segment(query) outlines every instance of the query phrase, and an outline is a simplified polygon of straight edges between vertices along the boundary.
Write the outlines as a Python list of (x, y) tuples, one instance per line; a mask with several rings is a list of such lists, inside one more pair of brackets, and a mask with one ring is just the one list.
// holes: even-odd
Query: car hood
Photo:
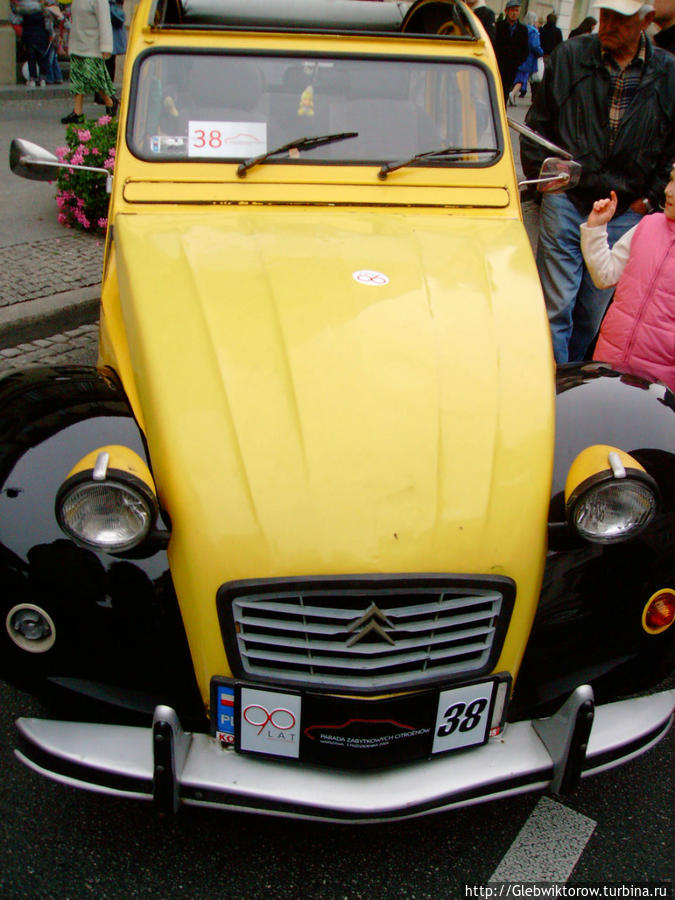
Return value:
[(553, 451), (553, 367), (544, 306), (526, 233), (520, 221), (372, 210), (272, 210), (264, 207), (190, 215), (117, 216), (114, 229), (117, 274), (130, 362), (122, 380), (133, 382), (160, 497), (172, 520), (171, 567), (189, 627), (207, 641), (214, 614), (185, 613), (184, 597), (204, 596), (212, 607), (217, 586), (234, 579), (292, 575), (388, 572), (462, 572), (507, 575), (517, 580), (520, 600), (533, 612), (543, 564)]

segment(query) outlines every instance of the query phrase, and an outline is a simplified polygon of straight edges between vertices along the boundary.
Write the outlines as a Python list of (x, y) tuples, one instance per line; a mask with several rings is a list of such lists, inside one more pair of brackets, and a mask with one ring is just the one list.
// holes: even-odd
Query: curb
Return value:
[(7, 85), (0, 85), (0, 99), (6, 100), (15, 99), (50, 99), (64, 97), (71, 95), (68, 82), (58, 85), (48, 85), (43, 88), (38, 87), (32, 88), (27, 88), (25, 84)]
[(100, 283), (82, 288), (30, 300), (0, 310), (0, 350), (12, 347), (29, 340), (33, 341), (81, 325), (98, 322), (101, 287)]

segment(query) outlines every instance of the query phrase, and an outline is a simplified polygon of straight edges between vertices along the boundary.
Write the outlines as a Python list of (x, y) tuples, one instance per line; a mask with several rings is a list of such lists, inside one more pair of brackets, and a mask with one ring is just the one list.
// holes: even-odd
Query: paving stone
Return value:
[[(99, 284), (101, 280), (104, 245), (102, 237), (80, 232), (72, 232), (56, 240), (44, 240), (11, 245), (0, 248), (0, 306), (10, 306), (28, 299), (35, 299), (74, 289)], [(21, 273), (17, 274), (17, 260), (21, 260)]]

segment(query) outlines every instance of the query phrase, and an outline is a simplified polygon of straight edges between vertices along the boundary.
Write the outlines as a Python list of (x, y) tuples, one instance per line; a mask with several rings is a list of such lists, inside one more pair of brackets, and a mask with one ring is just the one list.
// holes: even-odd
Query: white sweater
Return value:
[(608, 243), (606, 225), (590, 227), (583, 222), (580, 227), (581, 235), (581, 248), (586, 266), (596, 287), (601, 289), (611, 287), (617, 284), (625, 267), (629, 257), (632, 238), (637, 225), (628, 230), (610, 249)]
[(71, 54), (83, 57), (95, 57), (102, 58), (103, 53), (112, 53), (113, 40), (109, 4), (108, 0), (73, 0), (71, 8), (72, 22), (69, 41), (69, 50)]

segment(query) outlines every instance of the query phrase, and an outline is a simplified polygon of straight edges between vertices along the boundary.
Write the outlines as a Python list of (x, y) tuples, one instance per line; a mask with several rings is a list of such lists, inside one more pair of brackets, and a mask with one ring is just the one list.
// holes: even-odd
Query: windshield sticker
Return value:
[(358, 270), (353, 273), (353, 278), (357, 283), (370, 286), (383, 286), (389, 283), (390, 280), (388, 276), (378, 271), (372, 270)]
[(259, 155), (267, 151), (267, 125), (263, 122), (230, 122), (198, 121), (189, 121), (188, 146), (188, 157), (219, 158), (227, 157), (246, 158)]
[(155, 154), (164, 153), (183, 154), (186, 143), (186, 138), (179, 136), (154, 135), (150, 137), (149, 145), (151, 153)]

